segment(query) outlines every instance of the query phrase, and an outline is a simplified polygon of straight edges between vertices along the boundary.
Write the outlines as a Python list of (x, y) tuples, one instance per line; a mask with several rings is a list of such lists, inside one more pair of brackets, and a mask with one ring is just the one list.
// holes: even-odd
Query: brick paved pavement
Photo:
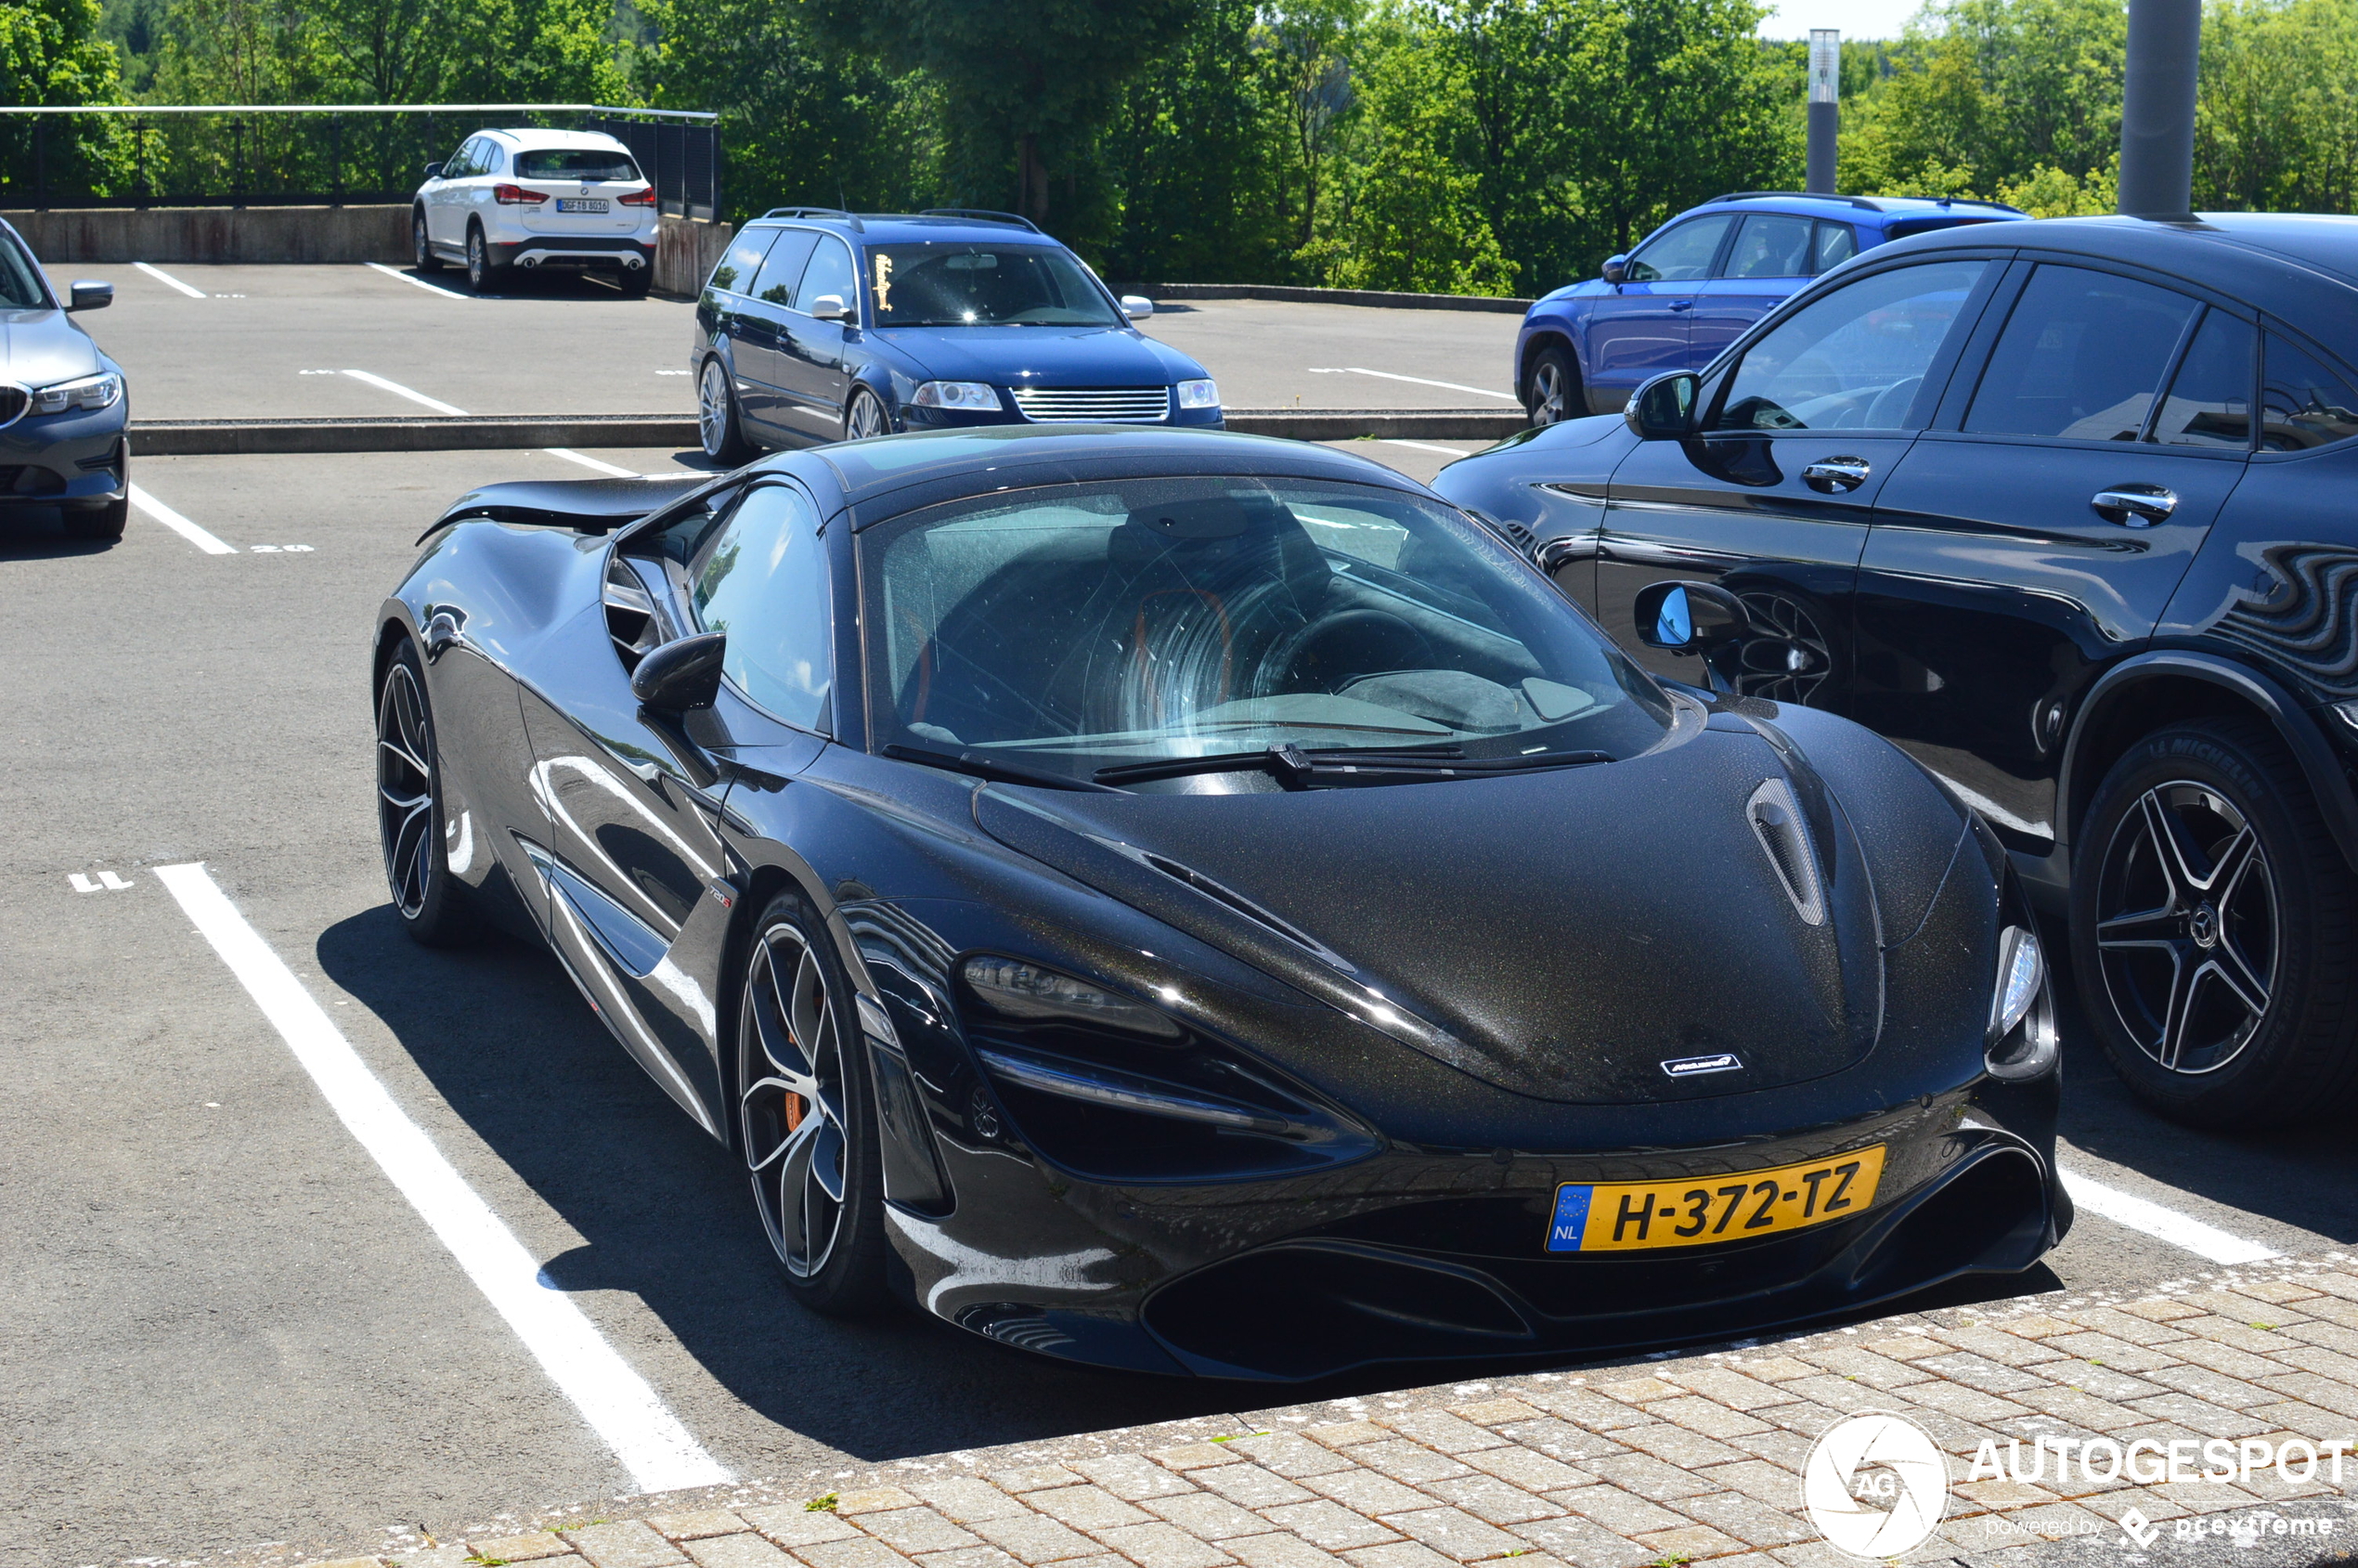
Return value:
[[(930, 1456), (871, 1469), (619, 1500), (472, 1527), (458, 1540), (397, 1539), (379, 1555), (318, 1566), (337, 1568), (1444, 1568), (1515, 1560), (1513, 1568), (1631, 1568), (1691, 1560), (1721, 1568), (1827, 1568), (1843, 1562), (1801, 1509), (1799, 1475), (1814, 1438), (1852, 1412), (1892, 1410), (1919, 1423), (1950, 1456), (1951, 1502), (1943, 1526), (1907, 1559), (2026, 1565), (2131, 1553), (2119, 1522), (2133, 1509), (2161, 1529), (2155, 1562), (2196, 1561), (2257, 1530), (2242, 1563), (2308, 1562), (2358, 1544), (2358, 1258), (2333, 1254), (2202, 1275), (2149, 1295), (2026, 1298), (1581, 1370), (1524, 1374), (989, 1450)], [(2029, 1469), (2041, 1437), (2152, 1444), (2142, 1465), (2177, 1441), (2184, 1475), (2202, 1472), (2207, 1440), (2297, 1440), (2352, 1457), (2320, 1458), (2313, 1480), (2263, 1470), (2234, 1480), (2092, 1480), (2077, 1466), (2059, 1484), (2051, 1452)], [(2030, 1479), (1974, 1473), (1973, 1458), (1993, 1441)]]

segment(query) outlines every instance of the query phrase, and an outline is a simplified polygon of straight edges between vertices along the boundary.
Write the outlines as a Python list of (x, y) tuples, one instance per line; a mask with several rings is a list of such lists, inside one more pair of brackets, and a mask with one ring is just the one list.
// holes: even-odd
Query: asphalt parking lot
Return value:
[[(735, 1476), (825, 1475), (846, 1464), (1220, 1410), (1261, 1398), (1228, 1388), (1132, 1380), (1039, 1362), (916, 1319), (853, 1328), (787, 1304), (734, 1166), (624, 1056), (547, 953), (505, 942), (444, 954), (410, 944), (387, 907), (374, 836), (367, 638), (372, 612), (443, 501), (490, 479), (692, 468), (692, 453), (532, 451), (333, 457), (142, 459), (133, 471), (144, 499), (120, 545), (84, 546), (39, 519), (0, 529), (0, 656), (14, 699), (0, 713), (9, 832), (0, 842), (0, 924), (15, 1004), (0, 1019), (12, 1082), (0, 1121), (0, 1568), (66, 1568), (281, 1540), (325, 1549), (629, 1487), (631, 1480), (324, 1100), (295, 1056), (156, 874), (199, 862), (382, 1086), (539, 1266), (539, 1287), (570, 1299), (719, 1468)], [(480, 412), (680, 408), (686, 306), (590, 297), (454, 303), (397, 277), (340, 268), (173, 268), (209, 296), (192, 300), (132, 269), (85, 268), (122, 284), (121, 303), (91, 326), (128, 367), (142, 416), (404, 411), (351, 368)], [(2186, 1133), (2143, 1113), (2069, 1027), (2065, 1162), (2083, 1202), (2079, 1228), (2028, 1288), (2123, 1287), (2190, 1276), (2228, 1259), (2358, 1241), (2358, 1151), (2340, 1129), (2242, 1141)], [(1344, 378), (1310, 376), (1318, 332), (1283, 313), (1340, 310), (1362, 335), (1327, 358), (1480, 381), (1480, 354), (1423, 342), (1388, 312), (1219, 302), (1158, 322), (1264, 358), (1273, 388), (1295, 360), (1305, 399)], [(1447, 443), (1350, 445), (1420, 476), (1447, 460)], [(1462, 332), (1511, 330), (1513, 318), (1417, 312)], [(1258, 371), (1213, 363), (1235, 403)], [(596, 368), (550, 387), (549, 362)]]
[[(91, 266), (50, 267), (59, 289), (77, 277), (114, 283), (115, 305), (82, 322), (131, 375), (135, 419), (386, 417), (454, 410), (480, 414), (693, 413), (691, 304), (656, 298), (630, 301), (599, 279), (561, 276), (520, 280), (510, 293), (477, 299), (456, 276), (370, 266)], [(1253, 301), (1174, 303), (1145, 329), (1204, 363), (1231, 408), (1514, 408), (1509, 366), (1520, 317), (1509, 314), (1385, 309)], [(555, 366), (594, 364), (594, 375), (552, 375)]]

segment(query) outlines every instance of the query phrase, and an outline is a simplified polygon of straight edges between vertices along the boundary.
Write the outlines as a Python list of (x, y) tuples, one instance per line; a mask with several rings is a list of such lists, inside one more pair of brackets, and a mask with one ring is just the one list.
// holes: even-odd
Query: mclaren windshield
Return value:
[(874, 526), (860, 536), (872, 744), (884, 752), (1018, 782), (1202, 793), (1407, 782), (1612, 760), (1651, 748), (1671, 719), (1665, 698), (1540, 577), (1483, 530), (1445, 507), (1394, 489), (1328, 482), (1192, 476), (1056, 486), (947, 504)]

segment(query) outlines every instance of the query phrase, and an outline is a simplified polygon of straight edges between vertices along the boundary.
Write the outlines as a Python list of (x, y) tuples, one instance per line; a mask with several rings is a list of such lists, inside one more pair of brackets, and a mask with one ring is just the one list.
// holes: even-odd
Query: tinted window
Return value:
[(2221, 310), (2209, 310), (2164, 398), (2149, 439), (2164, 444), (2244, 449), (2251, 435), (2250, 407), (2256, 331), (2252, 326)]
[(1065, 250), (1039, 244), (999, 246), (966, 243), (875, 245), (868, 250), (872, 317), (878, 327), (1004, 324), (1062, 326), (1113, 326), (1121, 321), (1082, 265)]
[(1814, 227), (1808, 219), (1783, 214), (1752, 214), (1744, 216), (1723, 276), (1734, 279), (1793, 278), (1809, 276)]
[(793, 307), (808, 315), (812, 312), (819, 298), (833, 294), (857, 312), (859, 279), (847, 246), (831, 237), (821, 237), (796, 294)]
[(761, 266), (758, 276), (745, 292), (771, 305), (788, 308), (794, 305), (794, 286), (799, 279), (819, 236), (810, 230), (786, 230), (783, 234)]
[(1734, 220), (1731, 215), (1713, 215), (1679, 224), (1644, 243), (1631, 258), (1624, 274), (1627, 281), (1677, 281), (1704, 279), (1725, 234)]
[(778, 237), (780, 231), (757, 229), (741, 232), (733, 240), (711, 276), (709, 286), (715, 289), (750, 293), (752, 282), (760, 269), (765, 253)]
[(615, 149), (573, 149), (526, 150), (517, 154), (516, 168), (520, 178), (550, 179), (636, 181), (643, 178), (631, 157)]
[(1963, 426), (1967, 431), (2098, 440), (2137, 440), (2143, 431), (2169, 359), (2198, 305), (2182, 294), (2113, 275), (2070, 266), (2042, 266), (2034, 274), (2014, 308), (1991, 356)]
[(2358, 435), (2358, 395), (2344, 373), (2272, 332), (2267, 337), (2264, 363), (2261, 447), (2272, 451), (2300, 450), (2328, 445)]
[(1715, 428), (1750, 430), (1910, 428), (1909, 416), (1930, 366), (1989, 264), (1970, 261), (1923, 265), (1877, 273), (1835, 289), (1777, 326), (1745, 352), (1728, 390)]
[(41, 274), (32, 256), (19, 244), (0, 236), (0, 309), (35, 309), (49, 308), (51, 301), (44, 287)]
[(832, 665), (829, 577), (812, 508), (797, 489), (773, 485), (753, 489), (720, 529), (693, 572), (692, 596), (702, 628), (728, 633), (723, 671), (753, 702), (787, 722), (813, 731), (824, 728)]
[(1821, 222), (1816, 226), (1813, 260), (1811, 276), (1824, 272), (1857, 254), (1859, 248), (1854, 228), (1846, 224)]

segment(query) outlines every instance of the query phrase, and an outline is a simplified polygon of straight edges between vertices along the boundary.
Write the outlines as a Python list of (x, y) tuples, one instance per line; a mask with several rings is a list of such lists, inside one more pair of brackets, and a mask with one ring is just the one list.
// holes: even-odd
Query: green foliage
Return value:
[[(0, 10), (0, 102), (24, 106), (122, 102), (123, 96), (115, 53), (102, 34), (102, 12), (97, 0), (13, 0)], [(118, 129), (97, 117), (49, 117), (8, 116), (0, 124), (0, 178), (12, 197), (46, 179), (67, 188), (75, 183), (104, 184), (119, 163), (123, 143)]]

